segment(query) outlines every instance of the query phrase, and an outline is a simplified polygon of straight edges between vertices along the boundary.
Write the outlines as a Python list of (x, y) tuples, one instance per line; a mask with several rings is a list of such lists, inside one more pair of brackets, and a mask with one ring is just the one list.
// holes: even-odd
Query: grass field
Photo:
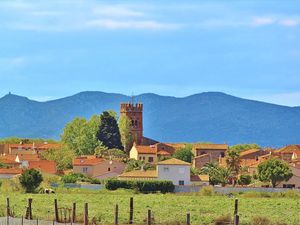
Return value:
[[(113, 192), (105, 191), (88, 191), (74, 189), (70, 190), (62, 190), (55, 194), (43, 194), (1, 193), (0, 202), (1, 215), (5, 216), (6, 204), (6, 197), (10, 196), (11, 207), (16, 216), (20, 217), (25, 214), (25, 209), (28, 198), (33, 198), (33, 216), (42, 219), (52, 220), (54, 215), (54, 199), (58, 198), (59, 207), (67, 207), (71, 208), (73, 202), (77, 202), (78, 218), (82, 218), (84, 202), (89, 203), (89, 218), (95, 217), (100, 222), (106, 224), (112, 224), (114, 220), (114, 205), (119, 203), (120, 223), (127, 223), (129, 218), (129, 200), (132, 195), (134, 198), (134, 219), (135, 223), (143, 223), (147, 216), (147, 209), (151, 208), (154, 214), (155, 222), (165, 224), (176, 224), (175, 221), (184, 222), (186, 213), (190, 211), (192, 224), (214, 224), (214, 219), (220, 216), (228, 214), (233, 215), (234, 199), (224, 196), (202, 196), (195, 194), (182, 195), (176, 194), (135, 194), (132, 192), (122, 190)], [(275, 197), (271, 198), (265, 198), (245, 197), (239, 196), (239, 212), (241, 224), (249, 224), (252, 218), (259, 215), (267, 217), (273, 222), (281, 222), (281, 224), (300, 225), (300, 198)]]

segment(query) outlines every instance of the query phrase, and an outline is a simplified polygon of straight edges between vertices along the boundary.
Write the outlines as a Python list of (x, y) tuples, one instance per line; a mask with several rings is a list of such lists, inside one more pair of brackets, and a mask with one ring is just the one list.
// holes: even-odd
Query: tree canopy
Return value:
[(259, 149), (261, 148), (258, 144), (252, 143), (254, 144), (238, 144), (234, 145), (229, 148), (231, 150), (241, 152), (241, 151), (245, 151), (251, 149)]
[(278, 183), (284, 181), (288, 181), (293, 175), (293, 174), (287, 163), (275, 158), (273, 158), (259, 164), (258, 167), (258, 177), (260, 181), (267, 182), (271, 182), (272, 186), (273, 187), (277, 187)]
[(173, 155), (174, 158), (187, 162), (191, 163), (192, 162), (193, 154), (192, 149), (192, 145), (186, 145), (186, 146), (176, 151), (175, 152)]
[(131, 131), (132, 131), (131, 123), (130, 119), (126, 116), (121, 116), (119, 122), (119, 128), (121, 137), (121, 141), (124, 148), (124, 151), (127, 153), (129, 153), (131, 146), (130, 146), (132, 143), (132, 135)]
[(119, 149), (123, 149), (123, 147), (121, 141), (121, 137), (117, 121), (116, 115), (113, 113), (108, 111), (104, 111), (100, 116), (100, 123), (98, 131), (96, 136), (99, 141), (105, 146), (110, 149), (116, 148)]
[(47, 160), (50, 160), (56, 162), (58, 172), (59, 171), (63, 171), (63, 170), (72, 168), (72, 160), (74, 157), (74, 153), (67, 145), (63, 145), (59, 148), (61, 149), (50, 149), (47, 151), (42, 152), (42, 157)]
[(28, 169), (30, 170), (26, 170), (19, 178), (20, 182), (22, 186), (25, 190), (27, 193), (31, 193), (35, 191), (39, 186), (43, 180), (42, 174), (38, 171), (34, 169)]

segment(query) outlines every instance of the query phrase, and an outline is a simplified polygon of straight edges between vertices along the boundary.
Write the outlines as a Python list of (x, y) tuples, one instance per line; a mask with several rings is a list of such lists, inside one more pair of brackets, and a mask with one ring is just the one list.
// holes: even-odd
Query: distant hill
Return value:
[[(135, 100), (144, 103), (144, 135), (165, 142), (192, 142), (199, 141), (234, 144), (239, 143), (257, 143), (263, 146), (280, 146), (300, 142), (300, 107), (292, 107), (282, 106), (244, 99), (217, 92), (206, 92), (182, 98), (170, 97), (153, 94), (143, 94), (136, 96)], [(132, 101), (129, 96), (99, 92), (83, 92), (72, 96), (51, 101), (43, 102), (32, 101), (27, 98), (10, 94), (0, 98), (0, 137), (15, 136), (33, 138), (59, 138), (64, 125), (76, 117), (83, 117), (88, 118), (94, 114), (99, 114), (105, 110), (112, 109), (118, 112), (120, 103)]]

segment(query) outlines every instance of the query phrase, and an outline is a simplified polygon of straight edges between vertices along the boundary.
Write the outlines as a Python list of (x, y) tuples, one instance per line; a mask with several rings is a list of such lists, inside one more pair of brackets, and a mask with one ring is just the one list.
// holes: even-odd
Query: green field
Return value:
[[(77, 202), (78, 218), (82, 220), (83, 208), (85, 202), (89, 203), (89, 218), (95, 217), (99, 221), (104, 224), (112, 224), (114, 220), (114, 205), (119, 203), (120, 215), (120, 223), (127, 223), (129, 218), (129, 200), (132, 195), (134, 198), (134, 223), (144, 223), (147, 216), (147, 209), (152, 208), (155, 223), (168, 224), (176, 224), (175, 221), (184, 222), (187, 211), (191, 213), (191, 220), (192, 224), (214, 224), (214, 219), (222, 215), (233, 214), (234, 202), (234, 198), (230, 198), (225, 196), (202, 196), (195, 194), (182, 195), (176, 194), (133, 194), (133, 192), (121, 191), (110, 192), (105, 190), (101, 191), (87, 191), (72, 189), (74, 190), (62, 190), (55, 194), (33, 194), (11, 193), (9, 194), (1, 193), (0, 202), (1, 216), (5, 216), (6, 204), (6, 197), (10, 196), (11, 207), (16, 217), (20, 217), (25, 214), (25, 209), (28, 198), (33, 198), (33, 216), (36, 218), (52, 220), (54, 215), (54, 199), (58, 198), (59, 207), (66, 207), (71, 208), (73, 202)], [(282, 222), (281, 224), (300, 225), (300, 198), (275, 197), (269, 198), (265, 198), (245, 197), (239, 196), (239, 212), (241, 224), (249, 224), (252, 218), (259, 215), (267, 217), (273, 222)]]

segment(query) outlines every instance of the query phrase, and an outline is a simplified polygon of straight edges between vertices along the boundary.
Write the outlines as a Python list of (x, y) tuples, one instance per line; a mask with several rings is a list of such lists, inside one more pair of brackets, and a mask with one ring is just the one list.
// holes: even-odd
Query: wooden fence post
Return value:
[(152, 220), (151, 215), (151, 209), (148, 209), (147, 223), (147, 225), (151, 225), (151, 218)]
[(34, 199), (30, 198), (28, 200), (28, 204), (29, 216), (29, 220), (32, 220), (33, 219), (32, 212), (32, 200)]
[(190, 213), (188, 212), (186, 216), (186, 225), (190, 225)]
[(113, 224), (118, 225), (118, 204), (116, 204), (115, 207), (115, 223)]
[(58, 222), (59, 222), (59, 217), (58, 206), (57, 199), (54, 199), (54, 203), (55, 213), (55, 221)]
[(129, 224), (133, 224), (133, 212), (134, 208), (133, 201), (133, 197), (131, 197), (130, 200), (130, 210), (129, 214), (130, 212), (129, 219)]
[(234, 211), (234, 215), (237, 215), (238, 213), (238, 199), (235, 199)]
[(24, 217), (22, 215), (21, 220), (21, 225), (25, 224), (24, 223)]
[(84, 208), (84, 225), (88, 225), (88, 203), (85, 203)]
[(234, 225), (239, 225), (239, 215), (236, 214), (234, 217)]
[(75, 223), (76, 223), (76, 203), (73, 203), (72, 216), (72, 222)]
[(7, 198), (7, 217), (11, 216), (10, 204), (10, 200), (8, 196)]

